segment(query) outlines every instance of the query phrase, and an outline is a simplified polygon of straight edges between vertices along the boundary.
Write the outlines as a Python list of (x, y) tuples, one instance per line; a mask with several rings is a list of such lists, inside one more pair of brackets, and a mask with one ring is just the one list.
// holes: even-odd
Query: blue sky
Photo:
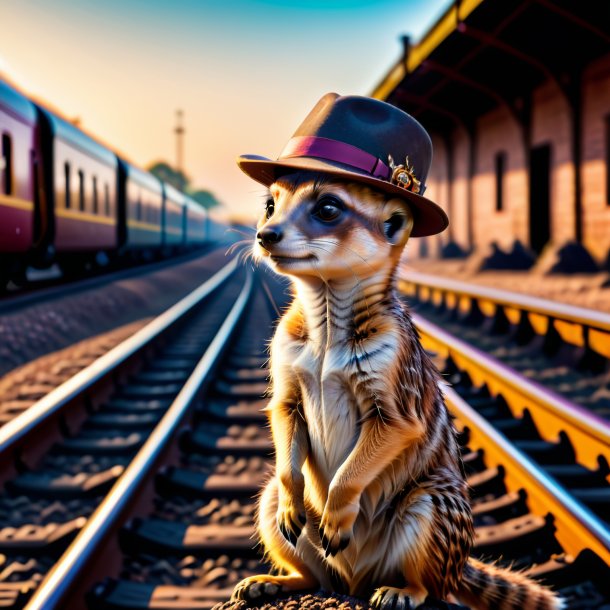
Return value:
[(0, 0), (4, 35), (0, 39), (0, 70), (29, 92), (50, 102), (70, 117), (79, 117), (85, 127), (142, 166), (158, 159), (175, 160), (175, 146), (172, 132), (175, 108), (184, 108), (186, 128), (185, 166), (196, 185), (211, 188), (232, 209), (248, 212), (257, 208), (262, 188), (241, 175), (233, 160), (240, 152), (276, 156), (309, 110), (326, 91), (367, 95), (401, 55), (400, 35), (407, 34), (417, 41), (451, 2), (447, 0), (320, 0), (289, 2), (278, 0), (239, 0), (213, 2), (206, 0)]

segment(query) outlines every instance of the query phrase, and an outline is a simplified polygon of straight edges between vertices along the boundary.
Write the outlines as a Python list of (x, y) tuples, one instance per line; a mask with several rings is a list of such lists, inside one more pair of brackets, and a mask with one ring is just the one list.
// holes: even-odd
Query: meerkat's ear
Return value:
[(383, 214), (383, 229), (387, 242), (395, 246), (404, 246), (410, 236), (413, 226), (413, 215), (407, 203), (399, 199), (392, 199), (385, 203)]

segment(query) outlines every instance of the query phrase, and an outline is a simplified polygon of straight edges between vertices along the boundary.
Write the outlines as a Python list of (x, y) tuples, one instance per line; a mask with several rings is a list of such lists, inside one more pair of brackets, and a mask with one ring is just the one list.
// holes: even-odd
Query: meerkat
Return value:
[(321, 588), (361, 597), (370, 595), (370, 605), (380, 610), (404, 610), (420, 606), (429, 597), (457, 600), (474, 608), (542, 610), (565, 607), (554, 593), (523, 575), (469, 558), (474, 535), (467, 486), (454, 426), (443, 399), (440, 375), (421, 345), (407, 307), (398, 296), (395, 284), (398, 262), (413, 228), (414, 216), (406, 200), (327, 174), (302, 171), (280, 177), (271, 185), (253, 249), (256, 257), (291, 279), (295, 299), (279, 321), (271, 345), (272, 397), (267, 409), (275, 451), (275, 473), (260, 496), (257, 521), (258, 537), (277, 575), (255, 575), (237, 584), (232, 597), (258, 605), (281, 592), (288, 593)]

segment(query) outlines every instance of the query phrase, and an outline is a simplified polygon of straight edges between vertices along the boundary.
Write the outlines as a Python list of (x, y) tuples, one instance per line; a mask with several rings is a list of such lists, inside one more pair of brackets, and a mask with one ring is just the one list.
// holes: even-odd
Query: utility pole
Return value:
[(173, 132), (176, 134), (177, 154), (176, 167), (178, 171), (183, 172), (183, 137), (185, 133), (185, 130), (182, 123), (183, 119), (183, 110), (176, 110), (176, 126)]

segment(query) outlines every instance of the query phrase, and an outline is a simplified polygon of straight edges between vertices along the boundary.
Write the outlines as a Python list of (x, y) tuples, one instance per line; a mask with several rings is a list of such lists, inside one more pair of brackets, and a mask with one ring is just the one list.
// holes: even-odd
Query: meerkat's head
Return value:
[(413, 227), (413, 215), (406, 201), (382, 193), (356, 182), (344, 182), (331, 175), (300, 172), (279, 178), (269, 188), (269, 195), (262, 215), (258, 223), (254, 253), (256, 258), (263, 259), (278, 273), (295, 276), (315, 276), (328, 280), (357, 276), (364, 277), (396, 265)]

